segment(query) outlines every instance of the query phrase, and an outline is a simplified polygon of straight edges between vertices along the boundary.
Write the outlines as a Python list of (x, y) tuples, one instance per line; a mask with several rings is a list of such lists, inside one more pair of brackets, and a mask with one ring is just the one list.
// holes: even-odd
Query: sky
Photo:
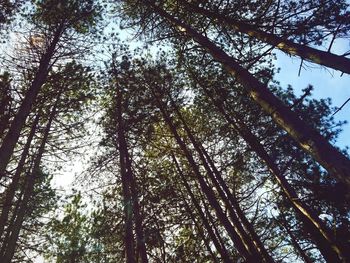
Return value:
[[(292, 85), (296, 95), (301, 95), (302, 91), (301, 90), (305, 88), (310, 84), (314, 87), (312, 94), (313, 98), (332, 98), (332, 106), (339, 107), (350, 97), (350, 75), (346, 74), (341, 75), (341, 72), (316, 65), (312, 63), (306, 62), (304, 67), (301, 71), (300, 77), (298, 74), (301, 60), (297, 57), (291, 57), (279, 51), (276, 51), (277, 57), (276, 66), (280, 68), (280, 72), (275, 77), (281, 84), (283, 88), (286, 88), (288, 84)], [(337, 146), (343, 149), (346, 146), (350, 146), (350, 123), (343, 125), (343, 131), (340, 135), (336, 143)], [(335, 121), (343, 121), (345, 120), (350, 121), (350, 102), (343, 107), (343, 109), (334, 115)], [(349, 45), (344, 41), (334, 46), (333, 52), (336, 53), (341, 54), (349, 50)]]

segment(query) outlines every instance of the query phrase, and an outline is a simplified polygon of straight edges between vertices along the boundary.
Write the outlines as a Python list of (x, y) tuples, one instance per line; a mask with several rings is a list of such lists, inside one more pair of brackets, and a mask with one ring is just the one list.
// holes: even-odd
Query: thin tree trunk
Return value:
[(176, 159), (174, 155), (172, 155), (172, 158), (178, 173), (179, 174), (184, 185), (190, 197), (192, 202), (196, 209), (210, 237), (210, 238), (213, 242), (215, 247), (220, 254), (223, 261), (223, 262), (228, 263), (232, 262), (230, 259), (229, 254), (226, 249), (225, 247), (221, 246), (221, 245), (218, 240), (203, 212), (191, 189), (191, 188), (186, 180), (185, 176), (184, 176)]
[(222, 186), (224, 191), (227, 195), (228, 199), (234, 208), (236, 212), (238, 217), (247, 231), (253, 243), (260, 254), (262, 254), (266, 262), (274, 262), (274, 260), (269, 254), (266, 249), (264, 245), (261, 241), (253, 226), (249, 221), (245, 215), (245, 214), (241, 208), (236, 198), (231, 192), (224, 181), (220, 173), (217, 169), (214, 163), (211, 159), (210, 157), (203, 147), (200, 145), (202, 149), (204, 155), (213, 171), (216, 176), (216, 177)]
[(278, 98), (270, 91), (266, 85), (262, 83), (233, 59), (206, 37), (196, 31), (188, 25), (176, 18), (170, 15), (151, 1), (147, 0), (145, 2), (150, 4), (158, 14), (183, 31), (185, 33), (204, 48), (211, 54), (213, 58), (222, 64), (243, 86), (255, 102), (260, 105), (264, 111), (271, 115), (274, 121), (284, 129), (299, 145), (303, 150), (312, 156), (317, 161), (332, 175), (339, 181), (343, 183), (350, 191), (350, 160), (336, 148), (332, 145), (312, 127), (302, 120), (293, 112)]
[(283, 218), (282, 221), (278, 221), (276, 218), (277, 223), (279, 224), (285, 229), (289, 236), (290, 236), (293, 247), (296, 249), (297, 254), (299, 254), (301, 258), (302, 258), (305, 263), (313, 263), (313, 262), (301, 247), (297, 241), (295, 236), (290, 229), (287, 222), (283, 221), (285, 220)]
[(197, 231), (202, 240), (203, 240), (204, 244), (212, 259), (214, 263), (219, 263), (219, 261), (217, 257), (214, 253), (210, 246), (210, 242), (206, 237), (203, 230), (201, 225), (199, 223), (189, 205), (186, 200), (182, 192), (181, 194), (185, 208), (192, 221), (197, 229)]
[(235, 229), (232, 225), (223, 211), (219, 203), (216, 199), (215, 193), (212, 190), (207, 184), (203, 178), (197, 165), (187, 147), (179, 135), (176, 128), (169, 117), (164, 109), (162, 104), (159, 100), (153, 89), (151, 91), (154, 97), (156, 98), (158, 106), (162, 114), (165, 121), (169, 127), (177, 142), (181, 149), (184, 153), (191, 167), (199, 182), (200, 186), (202, 190), (205, 194), (209, 202), (215, 211), (220, 221), (223, 225), (235, 245), (241, 256), (247, 260), (247, 262), (256, 262), (253, 255), (251, 255), (244, 242), (238, 234)]
[(117, 112), (118, 142), (119, 154), (119, 158), (120, 170), (122, 181), (123, 196), (124, 200), (125, 234), (124, 240), (125, 244), (125, 255), (127, 263), (136, 263), (135, 253), (133, 233), (133, 205), (131, 193), (130, 188), (130, 178), (128, 178), (127, 170), (126, 165), (126, 154), (127, 150), (123, 142), (124, 134), (124, 127), (122, 115), (122, 92), (119, 87), (116, 87), (117, 91), (117, 96), (116, 98), (117, 102), (116, 106)]
[(121, 139), (122, 139), (124, 147), (126, 151), (126, 167), (130, 183), (131, 193), (131, 194), (133, 201), (133, 207), (135, 223), (136, 241), (137, 251), (141, 258), (142, 263), (148, 263), (148, 260), (146, 247), (144, 233), (140, 211), (140, 207), (138, 199), (138, 188), (136, 183), (136, 179), (132, 171), (132, 165), (128, 150), (127, 143), (124, 135)]
[[(198, 153), (205, 168), (212, 181), (215, 185), (220, 195), (227, 207), (230, 212), (232, 220), (237, 225), (238, 229), (241, 234), (242, 238), (250, 241), (248, 244), (253, 253), (261, 255), (264, 259), (265, 262), (275, 262), (266, 250), (259, 237), (256, 233), (253, 227), (245, 216), (243, 211), (241, 209), (239, 204), (234, 196), (233, 196), (226, 183), (223, 179), (220, 172), (219, 172), (208, 154), (201, 144), (197, 141), (175, 103), (169, 95), (173, 107), (178, 116), (181, 121), (188, 136), (191, 142)], [(248, 232), (249, 236), (247, 234), (241, 226), (241, 222)], [(235, 210), (233, 212), (231, 204)]]
[[(275, 178), (282, 189), (285, 195), (291, 203), (296, 212), (299, 214), (303, 222), (316, 243), (325, 259), (330, 262), (346, 262), (346, 253), (342, 252), (340, 247), (336, 242), (334, 237), (326, 226), (322, 222), (314, 211), (300, 200), (297, 194), (285, 178), (275, 163), (255, 136), (255, 135), (250, 132), (248, 127), (241, 121), (235, 113), (231, 112), (230, 115), (226, 113), (221, 102), (215, 101), (209, 91), (205, 89), (205, 92), (219, 111), (248, 144), (257, 155), (261, 159), (265, 162), (270, 171)], [(234, 115), (235, 121), (230, 117)]]
[[(0, 259), (2, 259), (7, 248), (9, 241), (9, 239), (11, 235), (14, 230), (14, 225), (16, 220), (16, 216), (17, 216), (21, 206), (21, 200), (23, 197), (25, 191), (25, 187), (28, 180), (28, 176), (27, 176), (24, 181), (22, 186), (18, 195), (17, 201), (13, 210), (11, 214), (11, 218), (8, 221), (7, 227), (5, 231), (4, 230), (4, 235), (1, 239)], [(32, 163), (28, 169), (28, 174), (31, 169), (33, 165)]]
[(15, 193), (18, 187), (18, 186), (25, 163), (26, 160), (28, 155), (31, 144), (36, 131), (37, 126), (39, 119), (39, 113), (38, 113), (34, 120), (29, 134), (26, 143), (24, 147), (17, 167), (14, 175), (12, 179), (12, 181), (6, 190), (6, 194), (1, 213), (0, 218), (0, 237), (2, 236), (6, 223), (7, 222), (9, 213)]
[(9, 88), (6, 86), (0, 90), (3, 94), (3, 97), (0, 102), (0, 138), (2, 138), (7, 127), (9, 123), (11, 107), (11, 98), (9, 94)]
[(53, 107), (47, 124), (45, 128), (44, 134), (36, 156), (34, 162), (32, 173), (28, 174), (27, 183), (26, 183), (23, 197), (18, 213), (13, 226), (13, 231), (10, 236), (8, 241), (7, 248), (2, 259), (2, 263), (10, 263), (12, 259), (16, 249), (16, 245), (23, 222), (25, 218), (28, 214), (29, 203), (33, 195), (34, 190), (37, 177), (40, 175), (40, 168), (41, 160), (45, 150), (45, 148), (53, 121), (56, 116), (56, 108), (59, 101), (59, 97), (58, 97)]
[(262, 41), (275, 47), (288, 54), (289, 55), (298, 56), (302, 59), (321, 65), (328, 67), (350, 74), (350, 59), (325, 51), (320, 50), (304, 45), (299, 44), (274, 34), (265, 32), (250, 24), (238, 21), (218, 12), (213, 12), (204, 8), (197, 6), (185, 1), (180, 1), (191, 11), (219, 21), (227, 25), (236, 31), (243, 33)]
[[(139, 255), (142, 263), (148, 263), (147, 249), (146, 248), (144, 233), (140, 211), (140, 206), (138, 200), (138, 193), (136, 179), (133, 173), (132, 168), (132, 161), (129, 154), (128, 147), (126, 139), (126, 132), (124, 128), (124, 121), (122, 116), (123, 106), (123, 92), (120, 87), (117, 87), (117, 119), (118, 137), (120, 160), (123, 182), (123, 188), (124, 194), (126, 194), (128, 199), (130, 199), (131, 215), (127, 215), (127, 219), (131, 222), (126, 222), (127, 228), (128, 233), (132, 235), (127, 241), (130, 245), (131, 239), (133, 243), (132, 227), (133, 223), (132, 219), (132, 215), (134, 215), (136, 238), (136, 256), (135, 253), (135, 248), (126, 253), (129, 258), (133, 253), (133, 260), (138, 261), (138, 257), (136, 258), (134, 257)], [(116, 77), (118, 75), (115, 73)]]
[(57, 29), (51, 42), (50, 45), (45, 53), (41, 58), (39, 66), (32, 83), (26, 94), (22, 103), (12, 122), (10, 127), (0, 147), (0, 179), (4, 174), (7, 166), (9, 162), (14, 150), (22, 129), (25, 124), (27, 118), (30, 113), (32, 106), (36, 99), (39, 92), (47, 77), (49, 70), (50, 66), (50, 62), (55, 51), (57, 44), (64, 29), (64, 24), (61, 24)]
[[(199, 193), (199, 194), (201, 198), (199, 202), (198, 203), (202, 202), (204, 210), (203, 214), (208, 218), (208, 221), (212, 227), (214, 233), (222, 248), (226, 249), (226, 245), (219, 230), (216, 222), (215, 221), (213, 216), (212, 216), (208, 206), (206, 202), (205, 202), (206, 200), (202, 193)], [(204, 213), (205, 211), (205, 215)]]

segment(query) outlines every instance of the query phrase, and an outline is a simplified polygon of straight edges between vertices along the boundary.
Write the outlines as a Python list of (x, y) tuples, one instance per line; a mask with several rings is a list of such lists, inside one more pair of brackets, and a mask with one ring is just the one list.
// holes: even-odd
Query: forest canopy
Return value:
[[(338, 140), (347, 120), (337, 117), (348, 109), (349, 92), (334, 86), (341, 81), (350, 85), (350, 3), (345, 0), (225, 0), (0, 0), (0, 262), (114, 263), (223, 262), (267, 263), (280, 262), (317, 262), (340, 263), (350, 262), (350, 157), (346, 143)], [(331, 98), (315, 96), (322, 88), (341, 93), (342, 103), (334, 107)], [(288, 65), (293, 61), (299, 63), (295, 71)], [(306, 79), (307, 85), (301, 87), (299, 78)], [(327, 83), (316, 82), (316, 78), (325, 79)], [(279, 73), (284, 70), (288, 71), (288, 77)], [(315, 79), (307, 76), (315, 71)]]

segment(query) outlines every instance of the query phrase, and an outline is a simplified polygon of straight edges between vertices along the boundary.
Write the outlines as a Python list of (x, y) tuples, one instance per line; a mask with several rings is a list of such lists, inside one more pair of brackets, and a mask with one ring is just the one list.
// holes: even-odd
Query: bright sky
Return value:
[[(332, 105), (339, 108), (350, 96), (350, 75), (345, 74), (341, 77), (341, 72), (318, 66), (312, 63), (305, 63), (306, 67), (301, 72), (300, 77), (298, 74), (301, 60), (296, 57), (290, 57), (281, 52), (277, 51), (277, 57), (276, 66), (281, 68), (280, 73), (275, 77), (281, 84), (283, 88), (286, 88), (289, 83), (295, 90), (296, 95), (302, 94), (301, 90), (305, 88), (310, 84), (314, 87), (312, 94), (314, 98), (332, 98)], [(346, 146), (350, 146), (350, 123), (343, 125), (343, 131), (340, 135), (336, 145), (343, 149)], [(336, 121), (342, 121), (346, 120), (350, 122), (350, 102), (343, 107), (343, 109), (334, 115)], [(349, 44), (344, 41), (334, 46), (334, 51), (332, 48), (332, 52), (342, 54), (350, 49)]]

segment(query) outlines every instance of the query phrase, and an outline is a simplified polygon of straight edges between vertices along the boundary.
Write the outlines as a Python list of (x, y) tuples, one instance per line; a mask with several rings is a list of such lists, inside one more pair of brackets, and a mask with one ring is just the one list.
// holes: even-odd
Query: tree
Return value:
[[(0, 78), (0, 259), (5, 262), (34, 262), (39, 255), (49, 262), (216, 262), (347, 262), (349, 257), (349, 161), (346, 152), (333, 147), (343, 123), (333, 120), (331, 102), (327, 99), (311, 99), (312, 86), (307, 86), (299, 97), (294, 94), (292, 86), (283, 89), (275, 79), (274, 49), (279, 48), (307, 60), (349, 71), (341, 63), (348, 63), (347, 54), (340, 56), (330, 53), (334, 42), (349, 36), (349, 5), (345, 0), (217, 1), (167, 1), (139, 0), (117, 1), (0, 1), (0, 5), (14, 3), (5, 13), (5, 24), (0, 21), (0, 27), (8, 29), (10, 45), (3, 50)], [(59, 178), (66, 165), (74, 157), (89, 167), (75, 179), (73, 192), (62, 202), (51, 180), (53, 176)], [(121, 29), (133, 28), (142, 39), (143, 47), (132, 49), (118, 38), (115, 22), (120, 22)], [(148, 46), (157, 40), (164, 40), (166, 52)], [(322, 51), (322, 46), (329, 45), (328, 51)]]
[[(112, 61), (111, 70), (112, 83), (116, 83), (112, 87), (115, 101), (112, 105), (114, 109), (111, 109), (110, 121), (116, 125), (109, 132), (115, 133), (117, 140), (115, 143), (116, 150), (118, 151), (119, 159), (120, 172), (122, 180), (122, 184), (124, 203), (125, 231), (125, 239), (126, 261), (129, 262), (136, 262), (137, 258), (140, 256), (142, 262), (146, 263), (148, 261), (141, 215), (140, 212), (140, 207), (138, 199), (138, 189), (132, 166), (132, 162), (133, 162), (130, 151), (129, 153), (128, 139), (131, 127), (130, 123), (135, 125), (140, 117), (130, 115), (126, 117), (123, 116), (130, 113), (129, 107), (134, 105), (128, 105), (131, 99), (136, 99), (131, 97), (132, 88), (128, 82), (130, 77), (129, 69), (130, 65), (128, 59), (125, 55), (119, 66), (116, 61)], [(134, 248), (133, 225), (135, 225), (136, 241), (136, 251)], [(126, 91), (129, 91), (129, 95), (125, 95)]]
[(71, 200), (65, 205), (64, 212), (62, 218), (52, 218), (52, 220), (47, 223), (46, 228), (48, 232), (46, 234), (46, 243), (43, 247), (46, 259), (49, 260), (53, 259), (57, 262), (69, 262), (73, 263), (78, 262), (89, 262), (89, 254), (94, 252), (88, 250), (92, 247), (91, 228), (91, 218), (85, 214), (83, 210), (87, 205), (83, 205), (81, 193), (76, 194), (71, 196)]
[[(43, 37), (40, 41), (39, 46), (39, 51), (37, 45), (30, 42), (29, 45), (37, 51), (38, 58), (39, 62), (33, 73), (33, 78), (29, 88), (26, 92), (23, 100), (0, 147), (0, 176), (3, 176), (14, 150), (22, 129), (42, 86), (45, 82), (49, 72), (60, 57), (65, 57), (68, 47), (65, 44), (59, 45), (61, 39), (65, 35), (69, 40), (69, 36), (75, 33), (83, 33), (88, 31), (94, 24), (97, 18), (98, 9), (92, 1), (81, 3), (64, 1), (60, 4), (55, 1), (39, 1), (34, 12), (31, 17), (36, 25), (44, 31)], [(63, 49), (63, 54), (59, 52), (59, 49)]]
[[(32, 210), (29, 205), (35, 196), (34, 192), (37, 185), (41, 180), (43, 163), (42, 160), (44, 153), (49, 150), (49, 145), (59, 139), (65, 138), (72, 140), (79, 137), (79, 130), (82, 126), (79, 122), (80, 114), (88, 102), (92, 97), (92, 77), (88, 70), (75, 62), (70, 62), (58, 72), (53, 72), (48, 76), (49, 80), (38, 97), (39, 105), (34, 105), (39, 108), (33, 122), (27, 140), (20, 157), (17, 167), (10, 183), (5, 192), (3, 206), (0, 217), (0, 233), (4, 235), (2, 250), (4, 260), (10, 260), (13, 256), (21, 230), (28, 215), (31, 215)], [(62, 146), (50, 148), (51, 156), (54, 156), (56, 151), (62, 150), (67, 156), (69, 153), (69, 146)], [(54, 100), (54, 106), (51, 106), (51, 100)], [(54, 136), (54, 129), (57, 131)], [(59, 117), (60, 113), (64, 116)], [(20, 198), (16, 197), (19, 193)], [(40, 127), (39, 123), (44, 126)]]

